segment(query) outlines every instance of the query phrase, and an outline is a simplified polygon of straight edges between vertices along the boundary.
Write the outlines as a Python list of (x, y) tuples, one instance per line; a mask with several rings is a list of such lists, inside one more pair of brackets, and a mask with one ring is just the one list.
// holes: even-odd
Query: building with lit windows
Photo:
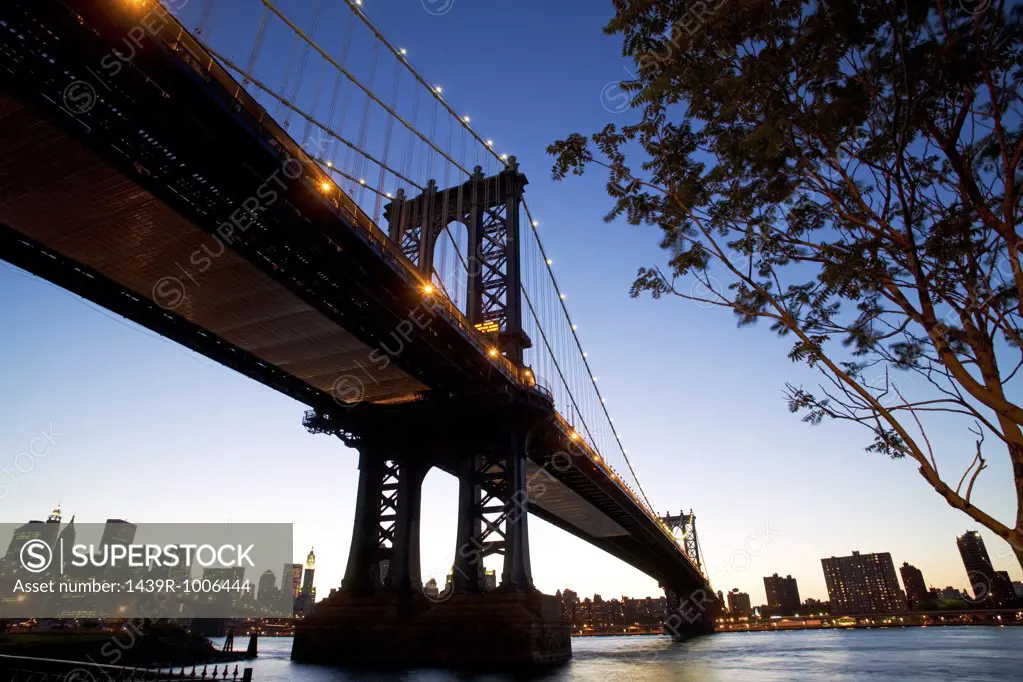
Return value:
[(21, 570), (20, 552), (23, 546), (31, 540), (43, 540), (50, 548), (54, 547), (60, 529), (61, 519), (61, 508), (59, 503), (45, 521), (33, 520), (14, 529), (12, 537), (4, 557), (1, 563), (4, 573), (15, 573)]
[(311, 612), (315, 601), (316, 591), (313, 583), (315, 572), (315, 555), (312, 547), (306, 559), (302, 580), (301, 590), (295, 602), (295, 612), (300, 613), (307, 613)]
[(900, 572), (904, 588), (910, 610), (916, 610), (924, 602), (929, 600), (929, 594), (921, 571), (916, 567), (904, 562), (900, 568)]
[(301, 588), (302, 568), (302, 564), (286, 563), (282, 573), (281, 590), (286, 593), (290, 592), (293, 599), (297, 599), (300, 593)]
[(801, 603), (796, 580), (790, 575), (783, 578), (776, 573), (771, 576), (764, 576), (764, 584), (769, 608), (773, 610), (776, 615), (793, 615), (799, 612)]
[(851, 556), (825, 558), (821, 559), (830, 600), (831, 614), (836, 615), (847, 615), (900, 612), (905, 610), (905, 600), (898, 581), (890, 552), (865, 554), (854, 551)]
[(969, 581), (974, 593), (974, 601), (992, 606), (1009, 606), (1015, 602), (1015, 593), (1006, 573), (994, 570), (983, 539), (977, 531), (969, 531), (957, 537), (957, 543)]
[(740, 592), (737, 588), (733, 588), (727, 595), (728, 609), (730, 613), (739, 616), (749, 616), (752, 611), (750, 598), (748, 593)]

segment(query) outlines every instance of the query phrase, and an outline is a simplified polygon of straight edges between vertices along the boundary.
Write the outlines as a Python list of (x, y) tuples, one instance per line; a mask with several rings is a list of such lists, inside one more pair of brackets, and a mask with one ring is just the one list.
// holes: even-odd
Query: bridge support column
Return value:
[[(343, 665), (413, 667), (432, 666), (504, 669), (509, 667), (560, 663), (571, 659), (570, 623), (563, 617), (559, 600), (539, 593), (532, 585), (528, 546), (525, 433), (517, 419), (505, 415), (485, 423), (490, 431), (480, 438), (452, 439), (449, 448), (437, 448), (409, 459), (392, 453), (406, 451), (408, 443), (385, 448), (363, 447), (360, 458), (360, 481), (351, 557), (342, 590), (317, 605), (311, 615), (297, 623), (292, 653), (294, 661)], [(440, 595), (423, 593), (419, 568), (419, 513), (421, 484), (431, 459), (459, 477), (460, 499), (453, 589)], [(494, 590), (483, 589), (483, 559), (492, 554), (503, 554), (502, 584)], [(375, 583), (373, 567), (386, 557), (391, 565), (383, 585)]]
[(393, 458), (372, 448), (363, 448), (360, 454), (360, 474), (351, 546), (342, 589), (352, 596), (365, 596), (386, 590), (407, 593), (421, 591), (419, 540), (419, 531), (422, 481), (428, 468), (406, 458)]
[(669, 588), (665, 589), (667, 612), (663, 625), (665, 634), (671, 635), (676, 641), (684, 641), (693, 637), (714, 632), (714, 621), (720, 614), (722, 606), (714, 593), (701, 587), (695, 589), (688, 593), (678, 593)]
[(533, 590), (529, 549), (528, 524), (528, 498), (525, 441), (525, 437), (519, 427), (512, 428), (506, 488), (508, 496), (506, 502), (506, 541), (504, 563), (502, 578), (502, 588), (507, 591), (523, 592)]
[(400, 594), (420, 593), (422, 589), (420, 553), (420, 526), (422, 482), (429, 468), (412, 462), (405, 462), (400, 465), (397, 492), (398, 502), (395, 523), (391, 565), (388, 574), (388, 585), (389, 589)]
[(463, 461), (459, 477), (460, 487), (458, 525), (454, 566), (453, 587), (456, 594), (476, 594), (483, 591), (483, 558), (493, 554), (503, 555), (500, 592), (534, 592), (530, 563), (528, 529), (528, 496), (526, 471), (525, 434), (517, 424), (509, 430), (506, 448), (498, 454), (469, 455)]

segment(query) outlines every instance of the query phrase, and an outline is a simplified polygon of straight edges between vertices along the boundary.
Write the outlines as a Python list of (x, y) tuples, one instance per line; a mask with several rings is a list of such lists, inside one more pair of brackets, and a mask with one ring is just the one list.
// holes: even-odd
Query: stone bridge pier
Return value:
[[(379, 436), (352, 443), (359, 449), (359, 480), (351, 548), (341, 590), (322, 602), (297, 625), (291, 659), (311, 663), (362, 666), (514, 667), (561, 663), (571, 658), (570, 623), (562, 617), (560, 603), (534, 588), (530, 567), (526, 483), (526, 420), (505, 409), (503, 416), (486, 421), (486, 429), (441, 430), (443, 443), (410, 438), (408, 434), (437, 433), (437, 428), (422, 430), (415, 424), (393, 425)], [(439, 594), (424, 593), (420, 569), (420, 514), (422, 481), (434, 465), (457, 476), (459, 483), (457, 537), (452, 559), (453, 583)], [(484, 591), (483, 558), (492, 555), (503, 555), (500, 585), (494, 590)], [(319, 418), (307, 417), (307, 426)]]

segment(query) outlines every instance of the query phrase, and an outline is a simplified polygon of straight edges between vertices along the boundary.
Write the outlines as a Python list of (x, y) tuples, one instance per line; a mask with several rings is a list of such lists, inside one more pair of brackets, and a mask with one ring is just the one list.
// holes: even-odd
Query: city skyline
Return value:
[[(804, 603), (806, 599), (821, 601), (832, 600), (827, 587), (822, 599), (816, 595), (800, 598), (799, 580), (790, 574), (782, 577), (776, 572), (762, 577), (764, 588), (764, 599), (760, 601), (754, 600), (750, 591), (738, 587), (715, 584), (715, 588), (726, 594), (729, 609), (735, 592), (746, 596), (751, 609), (766, 607), (790, 611)], [(951, 588), (969, 597), (972, 586), (969, 581), (969, 576), (992, 566), (982, 539), (978, 540), (980, 545), (971, 545), (971, 559), (967, 558), (963, 548), (964, 540), (968, 538), (975, 544), (980, 536), (977, 531), (968, 531), (955, 538), (961, 557), (961, 562), (964, 574), (968, 579), (965, 587), (954, 582), (947, 585), (941, 585), (920, 577), (925, 590), (935, 590), (939, 592)], [(295, 599), (302, 598), (303, 609), (316, 601), (317, 589), (315, 585), (315, 545), (312, 545), (303, 563), (286, 564), (280, 575), (280, 589), (290, 582)], [(118, 541), (129, 542), (134, 533), (135, 525), (126, 519), (108, 517), (105, 521), (104, 537), (100, 542)], [(75, 522), (75, 514), (62, 526), (63, 505), (60, 501), (45, 518), (30, 518), (16, 523), (35, 524), (55, 524), (54, 536), (61, 534)], [(914, 583), (922, 572), (915, 566), (905, 561), (894, 574), (896, 587), (900, 589), (903, 597), (912, 602), (914, 592), (906, 580), (907, 572)], [(597, 596), (605, 593), (616, 594), (621, 598), (642, 599), (654, 598), (659, 590), (642, 595), (629, 595), (611, 586), (591, 593)], [(443, 576), (423, 575), (424, 591), (431, 582), (434, 586), (451, 583), (451, 570)], [(113, 537), (112, 533), (113, 524), (125, 526), (127, 535), (123, 538)], [(867, 554), (866, 557), (885, 556), (895, 571), (895, 565), (889, 552)], [(257, 579), (260, 585), (267, 574), (272, 574), (277, 585), (276, 571), (268, 570)], [(340, 580), (335, 584), (329, 584), (320, 594), (340, 587)], [(850, 559), (861, 556), (859, 551), (853, 551), (852, 556), (839, 558)], [(580, 593), (568, 586), (557, 590)], [(487, 570), (492, 578), (497, 571)], [(997, 581), (999, 576), (992, 576), (992, 582)], [(829, 558), (821, 558), (822, 563), (827, 562)], [(822, 574), (827, 578), (827, 567)]]
[[(890, 551), (895, 561), (917, 564), (934, 586), (965, 586), (952, 537), (971, 524), (924, 487), (912, 466), (863, 452), (867, 434), (833, 423), (811, 429), (789, 413), (778, 393), (785, 380), (814, 382), (816, 376), (784, 359), (788, 347), (761, 329), (737, 331), (731, 317), (690, 304), (627, 298), (636, 267), (665, 259), (654, 234), (599, 223), (609, 205), (599, 179), (587, 178), (555, 188), (547, 179), (550, 162), (543, 150), (547, 143), (576, 129), (591, 129), (610, 115), (601, 100), (602, 87), (625, 77), (613, 40), (600, 35), (607, 8), (552, 17), (550, 25), (524, 26), (510, 7), (490, 8), (513, 31), (526, 28), (543, 38), (536, 52), (512, 65), (497, 59), (455, 64), (436, 44), (464, 38), (481, 20), (480, 10), (465, 4), (445, 18), (431, 18), (437, 37), (428, 41), (415, 30), (420, 17), (372, 10), (386, 32), (408, 45), (415, 62), (506, 149), (516, 153), (531, 181), (529, 193), (570, 304), (649, 498), (659, 508), (693, 507), (698, 518), (706, 561), (716, 588), (764, 595), (762, 577), (776, 572), (796, 577), (803, 597), (827, 597), (819, 559), (855, 547)], [(339, 585), (347, 556), (357, 472), (357, 456), (334, 439), (310, 435), (300, 426), (303, 406), (6, 264), (0, 267), (0, 365), (10, 410), (0, 417), (0, 470), (42, 433), (60, 433), (47, 456), (33, 459), (33, 469), (4, 482), (3, 519), (35, 518), (37, 501), (91, 487), (93, 499), (81, 505), (80, 518), (106, 518), (99, 510), (113, 498), (124, 504), (124, 517), (139, 521), (294, 521), (297, 547), (319, 546), (317, 576)], [(657, 593), (654, 581), (592, 547), (532, 518), (533, 576), (545, 592), (569, 584), (584, 592)], [(434, 470), (424, 489), (423, 580), (449, 570), (453, 557), (455, 480)], [(466, 97), (485, 70), (488, 76), (536, 84), (538, 101), (559, 101), (558, 112), (541, 105), (511, 112), (500, 102)], [(1005, 466), (994, 458), (973, 492), (1003, 516), (1012, 515)], [(1020, 579), (1020, 568), (1004, 543), (982, 528), (994, 567)], [(970, 462), (972, 442), (938, 428), (938, 438)], [(839, 499), (833, 481), (873, 497), (868, 514), (856, 505), (859, 498)], [(746, 495), (724, 499), (718, 488), (738, 475)], [(623, 330), (653, 329), (663, 336), (644, 343)], [(189, 509), (182, 501), (195, 495), (203, 501)], [(550, 69), (568, 76), (541, 80)], [(600, 55), (580, 63), (572, 54)], [(573, 90), (567, 98), (553, 84)]]

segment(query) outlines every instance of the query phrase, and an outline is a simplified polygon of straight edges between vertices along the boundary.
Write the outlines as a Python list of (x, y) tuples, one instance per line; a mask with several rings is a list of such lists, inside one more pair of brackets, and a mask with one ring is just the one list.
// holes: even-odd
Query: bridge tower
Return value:
[[(402, 656), (406, 661), (461, 661), (556, 662), (571, 657), (569, 627), (553, 598), (540, 594), (533, 585), (528, 538), (527, 442), (536, 425), (549, 422), (552, 406), (550, 394), (528, 389), (491, 389), (484, 386), (466, 392), (430, 393), (408, 403), (346, 405), (332, 412), (310, 411), (304, 423), (311, 432), (335, 434), (360, 453), (360, 472), (352, 543), (342, 587), (297, 629), (292, 658), (303, 661), (360, 663)], [(457, 222), (467, 226), (468, 240), (465, 289), (467, 321), (492, 339), (491, 344), (518, 368), (523, 368), (523, 352), (531, 343), (522, 326), (520, 253), (520, 208), (526, 180), (513, 156), (499, 173), (486, 177), (479, 166), (463, 184), (441, 190), (432, 179), (418, 196), (408, 197), (401, 191), (384, 209), (390, 239), (417, 268), (423, 283), (434, 282), (434, 247), (449, 224)], [(459, 502), (451, 589), (440, 598), (424, 591), (420, 569), (420, 527), (421, 488), (427, 472), (436, 465), (459, 479)], [(483, 559), (495, 555), (503, 557), (500, 585), (489, 593), (484, 586)], [(358, 422), (357, 437), (344, 424)], [(439, 293), (423, 297), (444, 304)]]
[(685, 553), (702, 572), (701, 556), (696, 525), (695, 515), (691, 509), (688, 513), (680, 511), (678, 515), (667, 514), (661, 518), (671, 531), (681, 536)]
[(394, 201), (385, 206), (384, 215), (387, 220), (390, 238), (417, 267), (425, 281), (432, 281), (434, 272), (434, 250), (442, 233), (452, 222), (466, 225), (468, 233), (466, 292), (468, 321), (483, 333), (495, 335), (497, 348), (517, 366), (522, 366), (524, 350), (531, 347), (531, 341), (523, 330), (521, 296), (520, 208), (527, 179), (520, 171), (516, 158), (512, 155), (503, 171), (491, 176), (484, 176), (480, 166), (476, 166), (472, 176), (464, 183), (441, 191), (431, 179), (421, 194), (413, 198), (407, 198), (403, 190), (399, 190)]

